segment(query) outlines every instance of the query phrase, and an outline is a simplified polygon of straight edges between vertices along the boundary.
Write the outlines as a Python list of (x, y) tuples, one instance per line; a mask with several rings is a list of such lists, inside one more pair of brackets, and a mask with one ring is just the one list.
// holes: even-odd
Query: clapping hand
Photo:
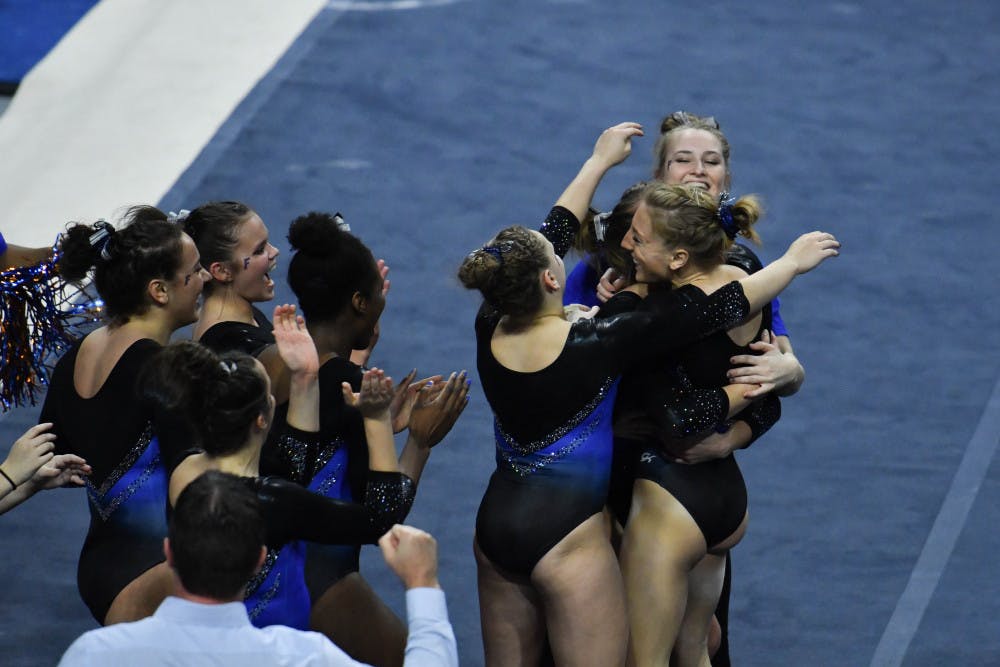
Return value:
[(467, 373), (464, 369), (461, 373), (452, 373), (446, 382), (429, 383), (420, 389), (410, 415), (409, 424), (410, 434), (420, 446), (430, 448), (440, 442), (451, 429), (468, 403), (468, 393), (471, 383), (467, 378)]
[(273, 313), (274, 335), (279, 354), (291, 373), (295, 375), (314, 375), (318, 373), (319, 365), (318, 355), (314, 343), (302, 317), (296, 315), (296, 306), (286, 304), (276, 306)]
[(342, 383), (342, 388), (345, 404), (358, 410), (364, 417), (375, 418), (388, 417), (390, 406), (394, 397), (394, 388), (392, 379), (386, 376), (382, 370), (374, 368), (365, 372), (362, 379), (360, 392), (353, 392), (350, 384), (346, 382)]

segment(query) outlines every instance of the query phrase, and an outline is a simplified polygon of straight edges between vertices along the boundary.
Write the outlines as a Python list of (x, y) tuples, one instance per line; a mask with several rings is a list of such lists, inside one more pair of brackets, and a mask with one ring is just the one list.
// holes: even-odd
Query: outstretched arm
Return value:
[(827, 258), (839, 255), (840, 244), (832, 234), (816, 231), (802, 235), (791, 244), (785, 254), (759, 271), (740, 280), (745, 295), (750, 305), (750, 312), (755, 313), (759, 311), (789, 285), (794, 278), (815, 268)]
[(631, 152), (631, 139), (636, 136), (643, 136), (642, 126), (633, 122), (624, 122), (607, 129), (601, 134), (596, 143), (592, 155), (585, 162), (576, 177), (571, 182), (556, 202), (556, 206), (562, 206), (568, 210), (579, 220), (583, 220), (588, 212), (591, 201), (602, 178), (609, 169), (625, 160)]
[(5, 249), (0, 253), (0, 271), (15, 267), (32, 266), (41, 263), (52, 256), (52, 248), (48, 247), (43, 247), (35, 248), (13, 245), (6, 245)]

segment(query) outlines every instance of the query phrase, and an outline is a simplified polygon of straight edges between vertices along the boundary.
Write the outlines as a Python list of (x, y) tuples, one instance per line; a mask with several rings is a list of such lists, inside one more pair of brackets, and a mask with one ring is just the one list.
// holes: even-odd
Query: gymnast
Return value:
[(622, 123), (603, 132), (592, 154), (551, 211), (539, 233), (517, 226), (507, 228), (466, 258), (458, 272), (465, 287), (479, 289), (485, 300), (476, 318), (477, 363), (484, 390), (495, 416), (496, 467), (478, 512), (475, 543), (484, 647), (487, 665), (537, 665), (547, 636), (556, 664), (624, 664), (628, 632), (622, 583), (603, 510), (607, 494), (612, 450), (611, 411), (620, 372), (653, 352), (661, 352), (739, 323), (771, 300), (795, 275), (810, 270), (831, 252), (832, 236), (816, 232), (797, 239), (783, 258), (739, 283), (733, 282), (699, 305), (664, 300), (658, 310), (637, 312), (598, 322), (584, 317), (571, 321), (581, 310), (564, 308), (562, 300), (566, 276), (562, 260), (603, 174), (628, 156), (632, 138), (642, 134), (638, 123)]
[[(677, 440), (665, 443), (655, 436), (637, 444), (632, 508), (625, 529), (620, 556), (628, 603), (631, 634), (630, 665), (667, 665), (672, 656), (679, 666), (708, 663), (707, 634), (723, 583), (726, 553), (743, 537), (748, 519), (745, 482), (732, 455), (693, 465), (677, 462), (672, 451), (698, 440), (703, 433), (673, 433), (663, 428), (658, 435)], [(720, 202), (703, 188), (655, 183), (646, 188), (622, 245), (634, 258), (636, 280), (644, 284), (670, 282), (674, 297), (700, 303), (717, 289), (748, 273), (725, 262), (727, 252), (737, 234), (758, 241), (752, 226), (760, 216), (760, 203), (752, 196)], [(706, 390), (726, 384), (731, 356), (749, 353), (748, 346), (770, 325), (768, 308), (764, 313), (726, 332), (719, 332), (677, 351), (673, 378), (657, 373), (667, 362), (654, 360), (631, 378), (639, 388), (631, 397), (643, 396), (654, 406), (664, 402), (656, 396), (667, 384)], [(734, 417), (750, 425), (753, 439), (777, 420), (780, 410), (776, 398), (769, 395)], [(620, 295), (607, 303), (612, 313), (621, 311), (613, 303), (627, 295)], [(701, 428), (706, 432), (717, 426), (711, 417)], [(702, 402), (701, 412), (711, 414), (714, 408)]]
[[(299, 539), (335, 544), (373, 543), (408, 511), (413, 499), (412, 486), (395, 470), (395, 449), (387, 409), (393, 395), (391, 383), (377, 368), (367, 372), (360, 396), (345, 386), (346, 400), (363, 414), (371, 464), (386, 471), (372, 474), (380, 488), (378, 493), (368, 493), (363, 504), (326, 498), (285, 479), (260, 476), (259, 464), (262, 447), (274, 420), (275, 400), (270, 391), (270, 381), (260, 362), (240, 351), (218, 354), (197, 343), (186, 341), (171, 344), (146, 365), (140, 380), (143, 396), (169, 410), (181, 410), (192, 418), (202, 447), (182, 460), (171, 477), (169, 491), (172, 504), (191, 481), (210, 469), (246, 477), (267, 510), (269, 552), (265, 564), (247, 588), (245, 603), (251, 622), (258, 627), (279, 624), (307, 630), (311, 608), (303, 573), (305, 550)], [(316, 453), (316, 437), (319, 427), (318, 355), (301, 317), (297, 318), (293, 306), (277, 306), (274, 312), (274, 332), (277, 348), (290, 373), (290, 393), (286, 422), (280, 426), (279, 443), (296, 451), (303, 468), (310, 466), (309, 456)], [(396, 493), (383, 493), (390, 487), (398, 488)]]
[[(350, 359), (352, 350), (369, 348), (385, 304), (384, 274), (369, 249), (343, 226), (341, 217), (323, 213), (308, 213), (291, 222), (288, 238), (294, 252), (288, 268), (288, 282), (298, 301), (319, 354), (320, 418), (319, 453), (316, 466), (306, 474), (308, 488), (333, 498), (359, 499), (372, 492), (370, 470), (378, 469), (369, 460), (359, 412), (345, 404), (340, 389), (345, 381), (357, 392), (364, 370)], [(359, 547), (337, 547), (309, 544), (306, 562), (306, 579), (313, 605), (311, 627), (323, 633), (359, 661), (385, 665), (401, 665), (407, 633), (406, 626), (378, 596), (359, 573)], [(466, 405), (469, 383), (464, 372), (451, 374), (446, 382), (425, 382), (408, 407), (402, 421), (408, 428), (407, 439), (395, 465), (415, 488), (432, 449), (447, 434)], [(284, 420), (279, 406), (276, 425)], [(414, 378), (412, 371), (401, 385)]]
[(31, 427), (12, 445), (6, 458), (0, 466), (0, 515), (26, 500), (40, 490), (56, 488), (67, 485), (84, 486), (85, 476), (90, 473), (90, 468), (81, 457), (71, 454), (53, 454), (55, 434), (50, 431), (52, 423), (41, 423)]
[(183, 421), (165, 413), (157, 414), (141, 404), (134, 391), (136, 378), (143, 364), (167, 343), (174, 330), (197, 321), (200, 294), (209, 275), (202, 269), (195, 243), (159, 209), (141, 205), (128, 210), (123, 228), (116, 230), (107, 222), (71, 225), (63, 238), (58, 268), (64, 281), (79, 281), (92, 272), (108, 321), (75, 344), (56, 364), (39, 421), (52, 423), (57, 454), (74, 454), (85, 459), (93, 469), (86, 482), (91, 520), (78, 565), (78, 585), (82, 598), (99, 624), (109, 624), (140, 619), (150, 615), (169, 592), (173, 580), (163, 558), (162, 540), (166, 532), (165, 507), (169, 471), (177, 459), (176, 445), (186, 440)]

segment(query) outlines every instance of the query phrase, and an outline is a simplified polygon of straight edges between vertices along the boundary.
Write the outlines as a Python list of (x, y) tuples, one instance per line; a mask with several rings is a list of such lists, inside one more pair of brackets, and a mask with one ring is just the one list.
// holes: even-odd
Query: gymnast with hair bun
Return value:
[[(730, 357), (747, 352), (747, 345), (760, 337), (769, 325), (769, 307), (763, 313), (725, 332), (719, 332), (654, 359), (631, 373), (623, 384), (616, 421), (616, 450), (633, 456), (633, 497), (620, 552), (630, 623), (630, 665), (660, 665), (674, 660), (680, 665), (702, 665), (709, 661), (708, 630), (723, 584), (726, 553), (742, 538), (747, 522), (747, 495), (743, 478), (732, 455), (692, 465), (677, 461), (677, 454), (715, 429), (728, 431), (731, 418), (749, 426), (748, 440), (756, 439), (778, 419), (781, 406), (771, 393), (749, 405), (745, 393), (727, 397)], [(728, 250), (737, 234), (758, 241), (753, 227), (762, 210), (754, 196), (719, 200), (702, 188), (654, 183), (646, 187), (622, 245), (633, 257), (636, 281), (648, 287), (646, 301), (666, 295), (698, 304), (733, 280), (746, 276), (748, 272), (724, 262)], [(714, 400), (700, 400), (692, 410), (679, 410), (666, 389), (709, 391), (717, 387)], [(604, 315), (614, 316), (647, 303), (627, 290), (607, 302)], [(655, 419), (648, 429), (637, 428), (634, 421), (624, 428), (622, 413), (639, 408)], [(830, 236), (826, 241), (827, 256), (836, 255), (838, 245)], [(663, 412), (676, 418), (656, 421)], [(683, 425), (675, 422), (680, 414), (686, 415)], [(654, 288), (662, 282), (670, 286), (667, 290)]]
[(782, 259), (740, 282), (733, 281), (699, 304), (662, 298), (651, 308), (599, 321), (580, 316), (582, 310), (562, 305), (566, 276), (561, 256), (567, 251), (603, 174), (630, 154), (632, 137), (641, 135), (641, 126), (625, 122), (603, 132), (590, 157), (559, 199), (538, 233), (518, 226), (506, 228), (466, 258), (458, 272), (464, 286), (481, 291), (484, 301), (476, 318), (477, 363), (484, 390), (494, 414), (497, 465), (478, 511), (475, 544), (486, 665), (538, 665), (547, 638), (556, 664), (624, 665), (628, 635), (623, 587), (604, 512), (611, 467), (612, 447), (611, 413), (620, 373), (652, 356), (738, 324), (763, 307), (798, 274), (810, 270), (828, 254), (829, 235), (810, 234), (797, 240)]
[[(466, 406), (469, 383), (464, 372), (451, 374), (446, 382), (438, 376), (411, 384), (415, 370), (406, 376), (397, 391), (393, 411), (394, 431), (406, 426), (408, 435), (400, 456), (377, 461), (370, 456), (360, 412), (344, 402), (340, 389), (344, 382), (358, 392), (365, 371), (351, 359), (352, 350), (369, 348), (385, 305), (383, 268), (364, 244), (345, 227), (342, 216), (314, 212), (296, 218), (289, 227), (288, 239), (293, 250), (287, 277), (319, 354), (320, 420), (317, 465), (305, 475), (308, 488), (329, 497), (358, 500), (378, 490), (378, 471), (399, 472), (414, 491), (433, 447), (445, 437)], [(407, 632), (404, 622), (380, 599), (359, 572), (359, 548), (310, 544), (307, 549), (306, 580), (313, 604), (311, 628), (322, 632), (357, 660), (382, 665), (402, 665)], [(284, 420), (280, 408), (275, 423)]]
[[(654, 148), (653, 179), (669, 184), (686, 184), (702, 188), (717, 198), (731, 188), (730, 145), (717, 120), (677, 110), (663, 118)], [(598, 306), (632, 281), (632, 260), (620, 249), (620, 242), (628, 228), (643, 183), (628, 188), (612, 211), (587, 218), (590, 224), (583, 225), (576, 248), (584, 253), (584, 259), (576, 265), (568, 278), (566, 302)], [(755, 342), (751, 347), (754, 354), (741, 355), (729, 376), (734, 382), (762, 385), (753, 395), (762, 395), (771, 389), (781, 396), (793, 395), (803, 384), (805, 373), (792, 349), (787, 328), (780, 315), (780, 301), (776, 298), (772, 304), (772, 326), (767, 339)], [(763, 265), (750, 248), (736, 242), (729, 250), (728, 260), (736, 265), (759, 268)], [(695, 449), (689, 454), (695, 461), (701, 456), (726, 455), (717, 444), (714, 451), (708, 447)]]

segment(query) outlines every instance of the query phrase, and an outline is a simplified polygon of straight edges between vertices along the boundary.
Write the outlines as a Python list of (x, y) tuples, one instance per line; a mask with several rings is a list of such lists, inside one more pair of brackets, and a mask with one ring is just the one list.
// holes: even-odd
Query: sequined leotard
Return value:
[[(332, 585), (348, 574), (358, 571), (360, 544), (372, 542), (394, 524), (404, 520), (415, 497), (415, 485), (403, 474), (368, 470), (368, 453), (361, 414), (344, 404), (340, 387), (345, 380), (358, 392), (362, 375), (360, 368), (348, 360), (335, 357), (322, 364), (319, 372), (320, 394), (320, 430), (318, 438), (300, 439), (282, 437), (286, 429), (287, 402), (277, 407), (272, 434), (262, 452), (261, 473), (291, 480), (322, 496), (339, 501), (361, 500), (372, 511), (372, 519), (380, 530), (373, 540), (351, 541), (308, 540), (308, 545), (287, 546), (283, 566), (294, 567), (293, 563), (305, 558), (305, 579), (313, 602)], [(260, 310), (253, 307), (256, 326), (237, 322), (220, 322), (206, 331), (199, 341), (219, 352), (236, 349), (255, 356), (274, 341), (273, 326)]]
[[(606, 499), (612, 452), (611, 413), (619, 375), (624, 368), (642, 359), (648, 351), (665, 350), (742, 321), (749, 308), (739, 283), (734, 283), (713, 294), (711, 300), (693, 307), (680, 303), (664, 304), (663, 310), (628, 314), (600, 321), (586, 320), (573, 323), (560, 356), (547, 367), (535, 372), (516, 372), (502, 366), (493, 355), (490, 342), (502, 315), (485, 303), (476, 318), (477, 364), (484, 391), (494, 413), (497, 468), (490, 481), (477, 515), (476, 538), (483, 553), (495, 564), (512, 573), (528, 575), (543, 555), (585, 519), (602, 510)], [(554, 207), (541, 230), (553, 243), (557, 254), (564, 254), (579, 223), (567, 209)]]
[[(353, 554), (359, 544), (375, 543), (394, 523), (398, 523), (412, 501), (412, 494), (402, 500), (405, 506), (401, 508), (399, 496), (380, 493), (378, 485), (386, 480), (393, 481), (398, 474), (372, 472), (371, 493), (365, 494), (363, 503), (328, 498), (283, 477), (267, 476), (244, 479), (260, 500), (265, 520), (268, 553), (262, 568), (247, 585), (244, 601), (251, 624), (261, 627), (278, 624), (305, 630), (309, 628), (312, 600), (306, 587), (305, 574), (307, 547), (313, 545), (344, 549)], [(313, 453), (317, 450), (318, 434), (300, 431), (285, 425), (277, 439), (277, 446), (285, 450)], [(186, 454), (199, 454), (199, 449), (189, 449)]]
[[(302, 483), (312, 491), (330, 498), (361, 501), (383, 509), (383, 533), (394, 523), (401, 523), (407, 515), (415, 496), (415, 486), (410, 478), (401, 473), (371, 471), (368, 466), (368, 451), (362, 416), (357, 410), (344, 404), (341, 388), (341, 382), (348, 382), (354, 391), (360, 391), (362, 369), (348, 359), (333, 356), (320, 367), (319, 376), (321, 408), (319, 437), (309, 465), (301, 474)], [(331, 586), (348, 574), (358, 571), (360, 546), (334, 546), (310, 543), (307, 548), (305, 580), (314, 602)]]
[[(53, 422), (57, 453), (74, 453), (86, 459), (93, 470), (86, 483), (91, 519), (78, 564), (78, 584), (81, 595), (96, 620), (103, 623), (111, 604), (124, 587), (148, 569), (164, 560), (163, 541), (167, 531), (165, 513), (168, 472), (177, 459), (172, 452), (163, 450), (153, 427), (156, 416), (151, 409), (140, 404), (135, 387), (137, 376), (144, 362), (162, 348), (155, 340), (143, 339), (132, 344), (123, 354), (97, 393), (91, 398), (81, 398), (74, 388), (74, 371), (80, 344), (73, 346), (57, 363), (39, 420)], [(165, 423), (157, 420), (158, 430)]]
[[(675, 463), (660, 441), (660, 433), (674, 439), (701, 434), (725, 421), (728, 404), (724, 393), (716, 389), (728, 384), (729, 359), (735, 354), (753, 354), (748, 346), (735, 344), (724, 330), (683, 347), (629, 374), (624, 381), (617, 416), (620, 422), (623, 414), (638, 409), (646, 414), (650, 428), (644, 430), (633, 425), (629, 438), (617, 431), (615, 475), (634, 465), (633, 476), (654, 481), (675, 496), (694, 518), (710, 547), (728, 537), (741, 523), (747, 508), (746, 486), (733, 455), (694, 465)], [(652, 307), (652, 301), (666, 295), (692, 303), (702, 303), (709, 297), (695, 286), (687, 285), (673, 291), (661, 290), (652, 292), (645, 302), (628, 293), (614, 297), (605, 309), (608, 314)], [(771, 394), (732, 417), (749, 425), (755, 439), (772, 426), (780, 415), (780, 402)], [(728, 262), (750, 272), (760, 266), (753, 255), (738, 254)], [(763, 312), (755, 339), (772, 324), (768, 305)], [(700, 397), (692, 403), (683, 401), (692, 394)], [(617, 461), (627, 460), (626, 466), (619, 466)]]
[[(268, 531), (267, 542), (269, 549), (264, 565), (248, 585), (244, 602), (252, 623), (257, 627), (278, 624), (308, 630), (312, 602), (305, 576), (308, 565), (307, 555), (309, 547), (320, 547), (355, 553), (359, 544), (374, 543), (394, 523), (399, 521), (400, 508), (391, 503), (377, 493), (369, 493), (364, 504), (330, 498), (278, 477), (248, 479), (262, 502)], [(308, 434), (299, 433), (302, 438), (297, 444), (315, 448), (315, 437), (310, 443)]]

